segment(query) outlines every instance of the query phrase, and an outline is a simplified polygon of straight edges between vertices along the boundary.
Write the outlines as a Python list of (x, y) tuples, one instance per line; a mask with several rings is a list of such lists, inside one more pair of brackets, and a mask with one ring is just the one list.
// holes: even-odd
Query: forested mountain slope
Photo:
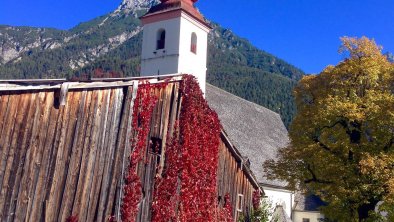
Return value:
[[(139, 70), (142, 30), (138, 17), (144, 13), (157, 0), (124, 0), (116, 11), (81, 24), (69, 30), (62, 30), (41, 28), (0, 26), (0, 79), (31, 78), (88, 78), (92, 76), (101, 77), (139, 76)], [(304, 74), (301, 70), (270, 54), (256, 48), (249, 42), (217, 24), (211, 23), (214, 28), (209, 35), (208, 72), (208, 82), (246, 99), (257, 103), (280, 113), (287, 126), (295, 112), (292, 94), (292, 90), (295, 84)]]

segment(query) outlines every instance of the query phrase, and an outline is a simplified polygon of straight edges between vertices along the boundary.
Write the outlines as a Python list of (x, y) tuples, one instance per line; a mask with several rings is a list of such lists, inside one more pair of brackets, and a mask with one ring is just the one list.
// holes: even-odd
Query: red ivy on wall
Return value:
[(153, 93), (153, 89), (159, 87), (163, 87), (163, 85), (153, 85), (146, 83), (139, 86), (133, 108), (133, 118), (132, 127), (134, 131), (130, 141), (131, 145), (130, 163), (126, 174), (125, 181), (123, 202), (121, 208), (122, 221), (129, 222), (135, 222), (138, 211), (138, 205), (142, 197), (142, 188), (140, 179), (137, 174), (137, 168), (139, 163), (143, 161), (147, 146), (147, 137), (149, 133), (152, 113), (158, 98)]
[(252, 200), (253, 208), (254, 210), (258, 210), (260, 206), (261, 195), (259, 190), (255, 190), (253, 193)]
[(193, 76), (185, 76), (181, 86), (183, 99), (180, 120), (180, 129), (182, 152), (182, 167), (180, 201), (180, 221), (216, 221), (217, 217), (217, 175), (218, 157), (220, 137), (220, 123), (217, 114), (211, 110), (203, 96), (199, 86), (197, 82)]
[(222, 209), (220, 209), (219, 214), (219, 221), (222, 222), (233, 222), (234, 220), (232, 214), (233, 210), (231, 204), (230, 196), (227, 192), (224, 199), (225, 203)]
[(177, 208), (179, 201), (180, 178), (181, 170), (182, 149), (179, 142), (178, 137), (179, 132), (178, 127), (178, 121), (175, 125), (174, 136), (168, 140), (166, 151), (166, 155), (165, 166), (162, 177), (157, 177), (155, 181), (154, 199), (152, 205), (152, 221), (155, 222), (163, 221), (164, 222), (173, 221), (177, 221)]
[(201, 91), (197, 82), (193, 76), (188, 75), (183, 78), (181, 85), (182, 101), (182, 106), (177, 129), (175, 134), (168, 145), (166, 155), (166, 165), (161, 178), (157, 178), (156, 182), (153, 206), (153, 214), (152, 221), (158, 222), (177, 221), (218, 221), (219, 214), (217, 204), (217, 176), (218, 156), (220, 136), (220, 125), (217, 114), (210, 109)]
[[(196, 80), (193, 76), (186, 75), (180, 85), (181, 98), (181, 111), (173, 135), (168, 135), (165, 156), (165, 165), (162, 175), (158, 175), (155, 181), (154, 194), (152, 205), (152, 222), (185, 221), (233, 221), (231, 204), (228, 194), (225, 198), (225, 206), (220, 210), (217, 201), (217, 172), (220, 136), (220, 124), (217, 114), (209, 108)], [(137, 174), (138, 165), (143, 162), (147, 147), (147, 138), (150, 128), (152, 113), (158, 98), (152, 93), (156, 87), (163, 87), (164, 85), (143, 84), (139, 87), (133, 110), (133, 133), (131, 137), (131, 147), (130, 162), (125, 179), (124, 194), (121, 212), (123, 221), (132, 222), (136, 220), (138, 209), (142, 196), (141, 181)]]

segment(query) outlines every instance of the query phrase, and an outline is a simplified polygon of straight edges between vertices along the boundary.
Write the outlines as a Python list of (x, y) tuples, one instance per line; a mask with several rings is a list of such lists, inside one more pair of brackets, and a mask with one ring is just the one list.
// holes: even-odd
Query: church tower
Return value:
[(205, 88), (207, 64), (207, 42), (208, 34), (211, 28), (205, 21), (203, 17), (193, 4), (198, 0), (161, 0), (161, 3), (151, 8), (141, 19), (143, 26), (143, 38), (141, 60), (141, 76), (148, 76), (172, 74), (180, 73), (187, 74), (193, 74), (197, 79), (203, 92), (205, 93)]

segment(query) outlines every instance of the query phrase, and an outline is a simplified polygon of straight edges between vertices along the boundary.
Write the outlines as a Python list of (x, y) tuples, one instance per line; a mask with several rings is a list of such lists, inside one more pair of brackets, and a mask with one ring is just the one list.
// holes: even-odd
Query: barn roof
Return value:
[(277, 154), (278, 149), (287, 145), (289, 141), (287, 131), (279, 115), (271, 110), (236, 96), (230, 93), (209, 84), (207, 84), (206, 93), (206, 98), (209, 104), (217, 113), (225, 131), (234, 145), (239, 150), (243, 157), (249, 160), (251, 169), (257, 178), (258, 182), (264, 185), (268, 185), (282, 187), (286, 186), (286, 182), (274, 180), (268, 180), (265, 176), (262, 165), (265, 160), (275, 159)]

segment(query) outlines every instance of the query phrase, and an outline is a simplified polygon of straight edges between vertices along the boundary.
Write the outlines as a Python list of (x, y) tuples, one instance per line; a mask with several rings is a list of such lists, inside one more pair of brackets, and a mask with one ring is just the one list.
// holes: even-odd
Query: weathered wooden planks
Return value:
[[(109, 182), (113, 172), (114, 159), (124, 154), (116, 152), (116, 143), (120, 128), (120, 120), (124, 107), (124, 92), (129, 92), (121, 88), (116, 88), (93, 90), (72, 90), (68, 93), (66, 105), (58, 108), (54, 107), (54, 91), (49, 90), (14, 92), (0, 92), (0, 129), (1, 133), (0, 142), (0, 176), (1, 180), (0, 189), (0, 221), (63, 221), (74, 213), (80, 217), (80, 221), (104, 221), (108, 215), (102, 215), (102, 212), (114, 213), (112, 208), (106, 209), (108, 202), (116, 200), (107, 198), (112, 188)], [(98, 208), (101, 209), (101, 219), (96, 219), (98, 215)], [(119, 180), (119, 175), (114, 180)], [(127, 135), (122, 138), (126, 139)]]
[(258, 187), (254, 186), (248, 178), (243, 170), (241, 165), (234, 157), (229, 150), (230, 144), (223, 141), (224, 137), (223, 136), (219, 146), (219, 153), (218, 176), (217, 180), (218, 182), (218, 196), (220, 201), (218, 205), (222, 207), (224, 204), (224, 197), (229, 193), (234, 216), (238, 217), (239, 215), (236, 208), (237, 206), (237, 198), (239, 194), (243, 195), (243, 205), (242, 209), (244, 214), (249, 215), (249, 213), (252, 208), (252, 194), (254, 190), (258, 189)]
[[(112, 215), (119, 219), (119, 211), (121, 204), (124, 172), (129, 163), (131, 126), (133, 102), (137, 88), (132, 86), (112, 86), (107, 88), (103, 87), (91, 89), (77, 89), (69, 88), (65, 105), (57, 107), (54, 105), (56, 89), (0, 91), (0, 221), (64, 221), (71, 215), (78, 216), (79, 221), (105, 221)], [(164, 162), (164, 155), (168, 136), (173, 134), (176, 121), (179, 117), (182, 102), (179, 90), (179, 82), (170, 82), (165, 88), (153, 90), (158, 98), (152, 117), (150, 134), (147, 139), (156, 138), (161, 139), (162, 154), (153, 153), (148, 146), (144, 161), (137, 170), (142, 182), (144, 196), (140, 206), (138, 221), (150, 221), (155, 176), (160, 175)], [(225, 195), (229, 193), (235, 211), (237, 194), (244, 194), (244, 211), (250, 209), (254, 187), (246, 176), (241, 164), (230, 151), (227, 142), (220, 143), (218, 173), (218, 194), (221, 198), (221, 206)]]

